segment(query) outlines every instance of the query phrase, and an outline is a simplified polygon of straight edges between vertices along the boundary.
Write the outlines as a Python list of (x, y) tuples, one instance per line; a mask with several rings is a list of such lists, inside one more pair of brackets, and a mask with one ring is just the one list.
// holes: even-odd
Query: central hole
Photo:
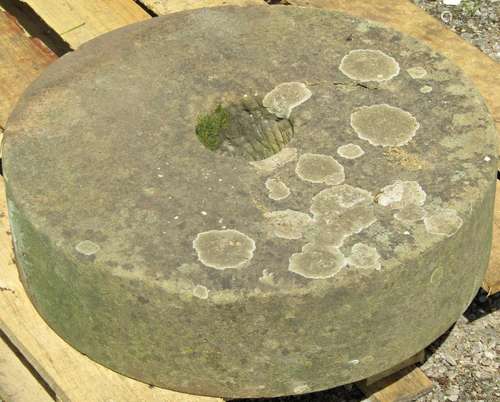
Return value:
[(268, 111), (256, 97), (245, 97), (240, 103), (224, 106), (220, 105), (211, 113), (199, 116), (196, 128), (196, 134), (201, 143), (210, 150), (231, 156), (238, 156), (255, 161), (265, 159), (279, 152), (290, 141), (294, 134), (292, 122), (288, 119), (278, 117)]

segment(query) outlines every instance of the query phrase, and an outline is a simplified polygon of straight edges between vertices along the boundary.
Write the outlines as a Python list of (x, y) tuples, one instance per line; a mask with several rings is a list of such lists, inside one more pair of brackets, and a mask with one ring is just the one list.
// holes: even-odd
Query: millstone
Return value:
[(178, 13), (129, 26), (93, 40), (50, 66), (22, 97), (8, 124), (3, 156), (10, 218), (20, 272), (33, 303), (52, 328), (78, 350), (114, 370), (155, 385), (191, 393), (230, 397), (265, 396), (305, 393), (359, 380), (388, 368), (415, 354), (443, 333), (466, 308), (480, 284), (489, 256), (496, 167), (493, 123), (479, 94), (449, 61), (413, 39), (386, 28), (339, 13), (295, 7), (223, 7)]

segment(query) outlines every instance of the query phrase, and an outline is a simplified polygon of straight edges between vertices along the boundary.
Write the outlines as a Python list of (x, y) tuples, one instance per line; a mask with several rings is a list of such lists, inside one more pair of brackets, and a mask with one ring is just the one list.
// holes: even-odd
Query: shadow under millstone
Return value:
[(493, 295), (488, 296), (484, 289), (480, 289), (470, 305), (463, 315), (466, 317), (469, 322), (471, 322), (481, 318), (500, 309), (500, 292)]
[(342, 386), (323, 391), (299, 395), (278, 397), (274, 398), (259, 398), (237, 399), (227, 400), (227, 402), (359, 402), (365, 399), (364, 395), (358, 388), (351, 384)]

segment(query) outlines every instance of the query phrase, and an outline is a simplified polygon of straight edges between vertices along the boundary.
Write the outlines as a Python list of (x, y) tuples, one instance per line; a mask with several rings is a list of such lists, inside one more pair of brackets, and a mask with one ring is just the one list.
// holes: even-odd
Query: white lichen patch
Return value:
[(310, 210), (314, 217), (313, 223), (309, 228), (306, 234), (306, 238), (315, 243), (320, 244), (338, 247), (342, 245), (345, 238), (354, 234), (362, 231), (373, 224), (376, 220), (373, 205), (373, 197), (368, 191), (348, 185), (341, 185), (328, 188), (320, 192), (313, 197)]
[(311, 388), (306, 384), (299, 384), (301, 385), (296, 385), (293, 389), (293, 393), (296, 394), (301, 394), (306, 393), (311, 391)]
[(414, 223), (423, 220), (426, 215), (425, 211), (420, 205), (411, 204), (404, 207), (400, 210), (394, 214), (394, 218), (404, 223)]
[(266, 180), (265, 185), (269, 191), (268, 196), (273, 200), (277, 201), (282, 200), (286, 198), (290, 195), (290, 190), (287, 185), (280, 180), (274, 178), (270, 178)]
[(341, 251), (335, 248), (319, 248), (314, 245), (309, 243), (302, 248), (302, 252), (292, 254), (289, 260), (289, 271), (297, 274), (309, 279), (326, 279), (335, 276), (346, 264), (346, 260)]
[(389, 80), (397, 76), (400, 71), (400, 67), (396, 60), (392, 57), (379, 50), (365, 49), (357, 49), (351, 51), (346, 55), (343, 58), (339, 67), (340, 71), (351, 79), (363, 82), (372, 81), (380, 82)]
[(208, 297), (208, 292), (209, 294), (207, 287), (206, 287), (202, 285), (196, 285), (193, 289), (193, 295), (198, 298), (203, 299), (207, 299)]
[(426, 198), (426, 194), (418, 182), (414, 181), (406, 181), (396, 180), (393, 184), (383, 187), (381, 193), (376, 197), (377, 201), (380, 205), (389, 207), (395, 209), (401, 209), (409, 205), (413, 205), (422, 206), (425, 202)]
[(268, 158), (259, 161), (255, 161), (249, 162), (254, 167), (261, 172), (265, 174), (270, 174), (277, 169), (282, 167), (288, 163), (297, 160), (297, 148), (283, 148), (281, 151), (275, 154)]
[(363, 189), (344, 184), (345, 185), (331, 187), (321, 191), (312, 198), (311, 211), (315, 218), (320, 218), (328, 221), (335, 220), (349, 209), (351, 209), (358, 205), (368, 205), (372, 203), (373, 197), (371, 193)]
[(425, 94), (429, 93), (433, 91), (433, 88), (431, 86), (426, 85), (422, 86), (419, 90), (421, 93)]
[(287, 209), (287, 210), (276, 211), (265, 213), (264, 217), (268, 220), (269, 223), (274, 236), (286, 239), (298, 239), (302, 238), (312, 221), (311, 216), (302, 212)]
[(345, 175), (343, 166), (331, 156), (327, 155), (319, 154), (306, 153), (301, 155), (297, 163), (295, 171), (296, 173), (302, 180), (314, 183), (324, 183), (330, 185), (337, 185), (342, 183), (345, 179)]
[(417, 67), (413, 67), (406, 70), (409, 75), (414, 79), (420, 79), (424, 78), (427, 74), (427, 72), (424, 68), (420, 66), (415, 66)]
[(274, 277), (274, 273), (270, 272), (266, 269), (265, 268), (262, 272), (262, 274), (259, 278), (259, 280), (260, 282), (269, 286), (275, 286)]
[(463, 223), (463, 221), (458, 214), (456, 210), (452, 209), (442, 209), (430, 215), (424, 219), (425, 227), (428, 233), (450, 237), (455, 234), (459, 230)]
[(212, 230), (198, 234), (193, 242), (193, 247), (196, 251), (200, 262), (209, 267), (220, 270), (229, 269), (237, 269), (241, 268), (253, 258), (253, 254), (256, 248), (254, 240), (245, 234), (233, 229), (228, 229), (224, 230)]
[(353, 245), (351, 251), (351, 255), (348, 257), (347, 262), (348, 265), (355, 268), (380, 270), (381, 266), (380, 258), (381, 257), (376, 248), (367, 245), (363, 243), (357, 243)]
[(75, 246), (75, 248), (79, 253), (84, 255), (86, 256), (90, 256), (95, 254), (100, 250), (100, 246), (97, 244), (89, 240), (85, 240), (80, 242)]
[(342, 157), (346, 159), (355, 159), (360, 157), (365, 154), (364, 150), (358, 145), (350, 143), (350, 144), (343, 145), (341, 146), (337, 149), (337, 153)]
[(385, 104), (379, 104), (375, 105), (362, 107), (351, 114), (351, 126), (358, 136), (362, 139), (367, 141), (374, 146), (401, 146), (407, 144), (415, 135), (420, 125), (412, 114), (402, 109)]
[(304, 83), (296, 82), (287, 82), (278, 85), (263, 98), (263, 106), (266, 107), (269, 112), (274, 114), (280, 118), (289, 118), (292, 110), (294, 108), (308, 100), (312, 95), (312, 93)]

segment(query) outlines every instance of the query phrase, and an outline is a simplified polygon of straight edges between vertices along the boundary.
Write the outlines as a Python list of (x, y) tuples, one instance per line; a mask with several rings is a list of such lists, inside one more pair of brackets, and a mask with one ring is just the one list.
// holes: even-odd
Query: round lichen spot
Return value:
[(419, 66), (415, 67), (414, 67), (407, 69), (407, 73), (414, 79), (420, 79), (424, 78), (427, 74), (427, 72), (423, 67)]
[(304, 233), (312, 221), (312, 218), (308, 215), (302, 212), (287, 209), (287, 210), (269, 212), (265, 214), (265, 217), (269, 223), (272, 231), (275, 236), (286, 239), (298, 239), (302, 238)]
[(409, 205), (422, 206), (425, 202), (426, 198), (426, 194), (418, 182), (414, 181), (405, 181), (397, 180), (392, 184), (384, 187), (376, 198), (380, 205), (389, 207), (395, 209), (401, 209)]
[(400, 210), (394, 214), (394, 218), (404, 223), (414, 223), (423, 220), (426, 214), (424, 209), (420, 205), (411, 204), (404, 207)]
[(220, 270), (229, 269), (237, 269), (241, 268), (252, 259), (254, 252), (256, 248), (254, 240), (243, 233), (232, 229), (215, 230), (199, 233), (193, 242), (193, 248), (197, 251), (198, 259), (206, 266)]
[(419, 89), (420, 92), (424, 94), (428, 94), (428, 93), (432, 92), (433, 88), (431, 86), (425, 85), (423, 86)]
[(90, 256), (95, 254), (100, 250), (100, 246), (97, 244), (89, 240), (85, 240), (80, 242), (75, 247), (78, 252), (86, 256)]
[(311, 391), (311, 388), (306, 384), (301, 384), (299, 385), (298, 385), (293, 388), (293, 393), (296, 394), (303, 394)]
[(332, 219), (340, 215), (347, 210), (359, 205), (372, 203), (373, 198), (371, 193), (363, 189), (344, 184), (345, 185), (331, 187), (323, 190), (313, 197), (311, 207), (311, 211), (316, 218), (321, 218), (332, 217)]
[(202, 285), (196, 285), (193, 290), (193, 295), (198, 298), (203, 299), (207, 299), (208, 297), (208, 288)]
[(331, 187), (323, 190), (312, 198), (312, 204), (310, 209), (314, 217), (314, 221), (306, 234), (306, 238), (312, 242), (320, 244), (338, 247), (342, 245), (345, 238), (354, 234), (359, 233), (374, 223), (376, 220), (373, 207), (373, 198), (368, 191), (347, 185), (340, 185)]
[(287, 185), (278, 179), (270, 178), (266, 180), (265, 185), (269, 192), (268, 196), (273, 200), (277, 201), (282, 200), (286, 198), (290, 195), (290, 190)]
[(343, 145), (341, 146), (337, 149), (337, 153), (342, 157), (346, 159), (355, 159), (360, 157), (365, 154), (364, 150), (358, 145), (350, 143), (350, 144)]
[(381, 258), (376, 248), (367, 245), (362, 243), (355, 243), (352, 248), (350, 257), (347, 260), (348, 265), (352, 267), (363, 269), (371, 269), (380, 270), (381, 266), (380, 259)]
[(311, 244), (307, 244), (302, 248), (302, 252), (292, 254), (289, 260), (289, 271), (297, 274), (309, 279), (326, 279), (335, 276), (346, 264), (346, 260), (341, 251), (335, 248), (324, 249), (318, 248)]
[(263, 106), (266, 107), (269, 112), (280, 118), (289, 118), (291, 113), (292, 109), (298, 106), (308, 100), (312, 96), (312, 92), (307, 87), (304, 83), (296, 82), (285, 82), (287, 83), (282, 83), (276, 86), (273, 90), (266, 94), (263, 100)]
[(397, 76), (401, 70), (396, 60), (392, 57), (379, 50), (363, 49), (351, 50), (346, 56), (344, 56), (339, 67), (340, 71), (351, 79), (363, 82), (372, 81), (380, 82), (389, 80)]
[(407, 144), (415, 135), (420, 125), (412, 114), (408, 112), (396, 107), (385, 104), (377, 104), (379, 105), (365, 106), (360, 108), (351, 114), (351, 126), (360, 138), (367, 141), (374, 146), (401, 146)]
[(449, 237), (453, 235), (459, 230), (463, 223), (463, 220), (458, 215), (456, 210), (452, 209), (443, 209), (425, 218), (424, 221), (425, 227), (428, 232), (432, 234), (441, 235)]
[(325, 183), (331, 185), (337, 185), (342, 183), (345, 179), (345, 175), (343, 166), (335, 160), (332, 156), (320, 154), (304, 153), (306, 154), (301, 155), (296, 166), (296, 174), (303, 180), (315, 183)]
[(220, 105), (211, 113), (199, 116), (196, 128), (196, 134), (201, 143), (210, 150), (232, 157), (240, 157), (250, 160), (257, 161), (268, 158), (280, 152), (291, 139), (294, 133), (292, 123), (286, 118), (279, 118), (267, 110), (264, 106), (260, 104), (257, 98), (245, 96), (239, 103), (231, 104), (225, 107)]

